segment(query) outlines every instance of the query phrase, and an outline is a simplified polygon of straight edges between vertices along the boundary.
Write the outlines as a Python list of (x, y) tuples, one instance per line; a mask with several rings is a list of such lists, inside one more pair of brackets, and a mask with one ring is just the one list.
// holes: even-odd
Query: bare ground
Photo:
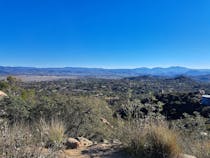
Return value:
[(130, 158), (130, 156), (128, 156), (121, 146), (117, 145), (109, 144), (96, 144), (98, 145), (91, 146), (91, 147), (75, 149), (67, 150), (62, 151), (60, 158), (94, 158)]

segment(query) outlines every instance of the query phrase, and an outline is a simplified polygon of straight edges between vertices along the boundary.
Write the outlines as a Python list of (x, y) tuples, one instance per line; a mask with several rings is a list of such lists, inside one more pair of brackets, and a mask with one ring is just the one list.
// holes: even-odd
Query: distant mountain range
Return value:
[(173, 66), (175, 67), (161, 68), (160, 67), (154, 68), (147, 68), (141, 67), (143, 68), (129, 69), (114, 69), (92, 68), (85, 68), (75, 67), (53, 68), (46, 68), (24, 67), (10, 67), (0, 66), (0, 74), (1, 76), (14, 75), (24, 75), (53, 76), (76, 76), (87, 77), (118, 78), (126, 77), (145, 76), (156, 76), (173, 77), (182, 75), (183, 76), (187, 76), (195, 79), (200, 81), (209, 81), (210, 79), (210, 69), (192, 69), (183, 67)]

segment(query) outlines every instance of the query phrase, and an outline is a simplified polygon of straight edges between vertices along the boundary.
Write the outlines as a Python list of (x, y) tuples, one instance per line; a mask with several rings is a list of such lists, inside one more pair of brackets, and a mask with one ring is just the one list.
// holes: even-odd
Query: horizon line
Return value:
[(48, 66), (44, 67), (46, 66), (23, 66), (9, 65), (11, 66), (5, 65), (0, 65), (0, 67), (18, 68), (28, 68), (45, 69), (51, 69), (56, 68), (60, 69), (65, 68), (77, 68), (94, 69), (104, 69), (115, 70), (126, 69), (130, 70), (135, 69), (145, 68), (147, 69), (164, 68), (181, 68), (202, 70), (206, 70), (210, 69), (210, 68), (203, 68), (183, 66), (153, 66), (149, 67), (145, 66), (133, 67), (117, 67), (115, 68), (111, 67), (113, 68), (107, 67), (99, 67), (83, 66), (56, 66), (58, 67), (51, 66), (53, 67)]

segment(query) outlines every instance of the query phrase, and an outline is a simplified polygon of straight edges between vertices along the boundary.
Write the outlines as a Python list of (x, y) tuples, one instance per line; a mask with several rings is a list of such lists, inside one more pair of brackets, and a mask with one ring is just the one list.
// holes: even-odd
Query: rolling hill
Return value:
[(191, 69), (183, 67), (178, 67), (158, 68), (160, 67), (154, 68), (147, 68), (125, 69), (114, 69), (92, 68), (85, 68), (75, 67), (53, 68), (46, 68), (24, 67), (10, 67), (0, 66), (0, 75), (3, 76), (13, 75), (17, 76), (18, 75), (39, 76), (70, 76), (87, 77), (108, 78), (121, 78), (125, 77), (146, 76), (156, 76), (173, 77), (182, 75), (185, 76), (191, 77), (196, 80), (199, 81), (203, 81), (208, 82), (210, 78), (210, 69)]

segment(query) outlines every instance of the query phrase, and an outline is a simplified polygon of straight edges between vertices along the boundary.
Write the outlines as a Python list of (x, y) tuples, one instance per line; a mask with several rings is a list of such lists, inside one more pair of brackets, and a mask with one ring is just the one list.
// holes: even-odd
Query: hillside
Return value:
[(8, 76), (5, 80), (0, 80), (0, 89), (4, 95), (0, 99), (0, 157), (11, 158), (15, 157), (34, 158), (75, 157), (124, 158), (140, 157), (151, 158), (175, 158), (170, 155), (175, 155), (180, 158), (186, 158), (181, 155), (186, 154), (194, 155), (198, 158), (209, 158), (209, 153), (210, 131), (207, 123), (210, 116), (210, 109), (200, 104), (201, 97), (202, 93), (210, 94), (210, 84), (198, 82), (188, 77), (183, 76), (169, 77), (142, 76), (117, 79), (86, 78), (51, 80), (53, 81), (29, 82), (24, 82), (12, 76)]

